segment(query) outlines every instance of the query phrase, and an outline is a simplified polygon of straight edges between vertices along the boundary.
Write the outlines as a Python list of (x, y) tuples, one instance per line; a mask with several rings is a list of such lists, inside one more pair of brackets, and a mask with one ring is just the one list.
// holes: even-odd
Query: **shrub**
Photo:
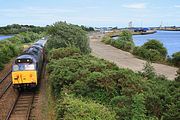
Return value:
[(156, 75), (155, 70), (151, 64), (150, 62), (146, 62), (146, 64), (144, 66), (142, 74), (143, 76), (149, 78), (147, 79), (151, 79), (155, 77)]
[(111, 44), (112, 40), (109, 36), (105, 36), (102, 38), (102, 42), (104, 42), (106, 44)]
[(104, 106), (90, 100), (81, 100), (80, 98), (76, 98), (72, 96), (68, 95), (64, 95), (63, 98), (64, 99), (59, 100), (57, 107), (57, 120), (63, 119), (64, 120), (113, 120), (117, 119), (115, 117), (116, 115), (114, 111), (110, 110)]
[(121, 49), (125, 51), (129, 51), (128, 52), (132, 50), (134, 47), (134, 43), (130, 41), (124, 41), (120, 39), (119, 39), (112, 41), (112, 43), (110, 44), (113, 44), (111, 45), (119, 49)]
[(149, 61), (151, 61), (160, 62), (164, 60), (164, 58), (157, 50), (153, 49), (147, 49), (142, 46), (140, 47), (135, 47), (133, 51), (133, 54), (138, 56)]
[(131, 111), (131, 105), (132, 101), (130, 97), (125, 95), (121, 95), (123, 96), (115, 96), (115, 97), (111, 99), (110, 104), (113, 108), (115, 111), (117, 115), (117, 119), (120, 120), (127, 120), (131, 119), (132, 114)]
[(63, 48), (53, 49), (49, 52), (49, 56), (48, 54), (50, 60), (53, 59), (58, 59), (66, 57), (72, 56), (76, 54), (76, 55), (79, 54), (80, 56), (81, 53), (79, 49), (74, 47), (66, 47), (68, 48)]
[(180, 82), (180, 68), (179, 68), (176, 75), (178, 76), (174, 79), (179, 82)]
[(121, 49), (125, 51), (128, 51), (129, 52), (133, 50), (134, 46), (135, 46), (133, 41), (132, 38), (132, 34), (128, 31), (123, 31), (120, 33), (120, 37), (118, 39), (114, 40), (108, 36), (106, 36), (102, 38), (102, 42), (106, 43), (104, 44), (109, 44), (119, 49)]
[(145, 44), (141, 47), (145, 47), (143, 48), (150, 50), (153, 49), (151, 50), (156, 50), (165, 58), (166, 58), (167, 52), (167, 50), (160, 41), (152, 39), (152, 40), (147, 41), (149, 42), (143, 43)]
[(143, 94), (137, 94), (133, 96), (132, 101), (133, 99), (132, 108), (132, 120), (146, 120), (147, 118), (146, 113), (145, 102), (145, 98)]
[(120, 39), (123, 41), (133, 41), (132, 37), (132, 33), (131, 32), (127, 30), (122, 30), (124, 31), (120, 32)]
[(175, 66), (180, 67), (180, 52), (177, 52), (173, 54), (172, 57), (172, 62)]
[(82, 53), (88, 53), (90, 52), (89, 41), (86, 32), (80, 27), (76, 25), (69, 24), (62, 22), (56, 22), (56, 23), (49, 27), (48, 29), (48, 33), (50, 36), (48, 41), (47, 42), (47, 48), (50, 49), (55, 48), (55, 49), (63, 47), (69, 47), (74, 46), (80, 49)]

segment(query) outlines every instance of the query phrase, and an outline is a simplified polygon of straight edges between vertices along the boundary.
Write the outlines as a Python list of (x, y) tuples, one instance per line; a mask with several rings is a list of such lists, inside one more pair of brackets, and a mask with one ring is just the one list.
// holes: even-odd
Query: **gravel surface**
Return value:
[[(143, 67), (146, 62), (146, 61), (139, 59), (132, 55), (131, 53), (127, 52), (121, 50), (116, 48), (109, 45), (107, 45), (101, 42), (100, 41), (103, 35), (99, 33), (94, 33), (89, 35), (90, 41), (90, 46), (92, 50), (92, 55), (96, 56), (97, 57), (102, 58), (115, 63), (116, 64), (120, 67), (123, 68), (128, 68), (136, 72), (138, 71), (142, 71)], [(165, 75), (168, 79), (173, 80), (176, 76), (176, 71), (179, 69), (175, 67), (173, 67), (166, 65), (154, 63), (152, 64), (155, 69), (156, 73), (159, 75)]]
[[(17, 96), (17, 91), (16, 91), (11, 87), (10, 87), (0, 100), (0, 120), (4, 120), (6, 117), (6, 116), (14, 102)], [(4, 77), (7, 72), (9, 72), (10, 68), (11, 70), (12, 62), (14, 60), (11, 61), (7, 64), (5, 66), (3, 70), (1, 71), (0, 72), (0, 79)], [(2, 91), (7, 85), (8, 85), (11, 80), (11, 75), (10, 75), (1, 83), (0, 84), (0, 95)]]

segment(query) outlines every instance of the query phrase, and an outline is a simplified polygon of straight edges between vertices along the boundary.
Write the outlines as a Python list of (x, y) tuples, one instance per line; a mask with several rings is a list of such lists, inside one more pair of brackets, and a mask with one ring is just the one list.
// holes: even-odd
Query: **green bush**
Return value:
[(136, 94), (135, 96), (134, 94), (132, 101), (133, 99), (132, 108), (132, 120), (146, 120), (147, 119), (146, 116), (145, 99), (145, 98), (143, 94)]
[(68, 48), (63, 48), (53, 49), (50, 51), (48, 57), (49, 55), (49, 60), (53, 59), (57, 59), (55, 60), (62, 58), (71, 56), (76, 55), (80, 55), (81, 53), (79, 49), (74, 47), (66, 47)]
[(47, 42), (47, 47), (49, 50), (53, 48), (58, 49), (56, 48), (66, 47), (70, 47), (74, 46), (80, 49), (82, 53), (88, 53), (90, 52), (89, 41), (86, 32), (80, 27), (76, 25), (69, 24), (62, 22), (56, 22), (56, 23), (49, 27), (48, 29), (48, 33), (50, 36), (48, 41)]
[(19, 54), (22, 49), (21, 50), (21, 46), (18, 46), (14, 44), (7, 40), (8, 41), (4, 40), (2, 41), (0, 41), (0, 70), (2, 70), (4, 66), (4, 64), (8, 63), (10, 59), (11, 59)]
[(111, 110), (110, 110), (104, 106), (95, 102), (88, 100), (81, 100), (80, 98), (76, 98), (72, 96), (66, 95), (62, 97), (64, 98), (60, 100), (59, 101), (57, 107), (57, 120), (63, 119), (64, 120), (113, 120), (117, 119), (115, 118), (116, 114)]
[(154, 49), (147, 49), (142, 46), (140, 47), (135, 47), (133, 51), (133, 54), (140, 57), (149, 61), (158, 62), (164, 61), (165, 58), (160, 54), (161, 53)]
[(123, 31), (120, 33), (120, 37), (118, 39), (114, 40), (111, 38), (107, 36), (106, 36), (102, 38), (102, 42), (106, 43), (104, 44), (109, 44), (119, 49), (121, 49), (125, 51), (131, 52), (133, 50), (134, 46), (135, 46), (133, 41), (132, 38), (132, 34), (128, 31)]
[(129, 51), (128, 52), (132, 50), (134, 47), (134, 43), (130, 41), (124, 41), (120, 39), (119, 39), (112, 41), (112, 43), (110, 44), (113, 44), (111, 45), (119, 49), (121, 49), (125, 51)]
[(146, 64), (144, 66), (142, 73), (143, 76), (149, 78), (147, 79), (151, 79), (155, 77), (156, 75), (155, 70), (150, 62), (146, 62)]
[(172, 61), (171, 59), (172, 62), (175, 66), (180, 67), (180, 52), (177, 52), (172, 55)]
[(120, 32), (120, 39), (123, 41), (133, 41), (132, 37), (132, 33), (131, 32), (127, 30), (122, 30), (124, 31)]
[(102, 42), (104, 42), (106, 44), (111, 44), (112, 40), (109, 36), (105, 36), (102, 38)]
[(166, 59), (167, 51), (165, 47), (164, 48), (163, 44), (156, 40), (149, 40), (148, 42), (144, 43), (145, 44), (139, 47), (135, 47), (133, 50), (133, 54), (142, 58), (149, 61), (158, 62), (164, 62)]
[(176, 75), (177, 77), (174, 79), (179, 82), (180, 82), (180, 68), (179, 68)]
[(166, 58), (167, 52), (167, 50), (160, 41), (152, 39), (147, 42), (143, 44), (145, 45), (141, 46), (144, 47), (146, 49), (151, 50), (155, 50), (159, 52), (164, 58)]

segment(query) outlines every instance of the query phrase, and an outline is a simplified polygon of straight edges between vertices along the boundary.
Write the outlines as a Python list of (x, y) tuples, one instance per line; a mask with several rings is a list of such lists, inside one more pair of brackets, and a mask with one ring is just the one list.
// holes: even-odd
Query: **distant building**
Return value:
[(147, 28), (134, 28), (134, 32), (146, 32), (151, 29)]
[(109, 32), (111, 32), (113, 28), (114, 27), (101, 27), (99, 28), (95, 27), (94, 30), (100, 32), (104, 33)]

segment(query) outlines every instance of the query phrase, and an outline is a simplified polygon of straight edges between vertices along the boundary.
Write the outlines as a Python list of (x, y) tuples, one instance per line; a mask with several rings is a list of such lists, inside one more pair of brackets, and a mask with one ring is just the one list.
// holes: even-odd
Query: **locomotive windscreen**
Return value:
[(16, 59), (15, 63), (17, 64), (22, 63), (29, 63), (29, 64), (33, 63), (32, 59), (28, 58), (24, 59)]

